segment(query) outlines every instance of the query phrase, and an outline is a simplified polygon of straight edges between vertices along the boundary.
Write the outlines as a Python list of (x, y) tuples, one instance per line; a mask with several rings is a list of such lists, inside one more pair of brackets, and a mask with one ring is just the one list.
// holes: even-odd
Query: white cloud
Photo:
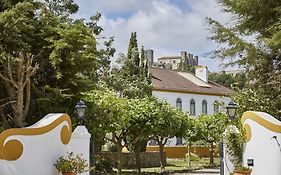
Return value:
[[(79, 13), (80, 16), (89, 16), (88, 13), (94, 9), (100, 9), (105, 12), (100, 23), (104, 29), (104, 35), (115, 37), (114, 47), (116, 47), (118, 53), (122, 52), (126, 54), (127, 50), (128, 42), (131, 32), (137, 32), (138, 36), (139, 46), (143, 45), (147, 49), (153, 49), (155, 53), (155, 58), (166, 55), (179, 55), (181, 51), (185, 50), (199, 56), (199, 64), (208, 65), (211, 70), (216, 70), (218, 65), (217, 61), (212, 60), (206, 56), (206, 53), (212, 51), (216, 46), (216, 44), (208, 40), (208, 26), (205, 19), (207, 17), (211, 17), (217, 20), (224, 21), (228, 20), (228, 15), (223, 14), (220, 10), (218, 4), (213, 0), (186, 0), (187, 8), (180, 7), (171, 0), (113, 0), (92, 0), (91, 3), (85, 3), (90, 0), (80, 0), (81, 11)], [(133, 12), (128, 18), (112, 18), (108, 17), (108, 14), (114, 12)]]

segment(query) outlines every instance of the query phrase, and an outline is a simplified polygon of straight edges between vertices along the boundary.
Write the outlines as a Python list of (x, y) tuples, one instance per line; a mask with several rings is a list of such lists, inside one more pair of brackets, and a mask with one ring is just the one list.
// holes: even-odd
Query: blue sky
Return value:
[(224, 23), (229, 21), (229, 14), (223, 13), (215, 0), (74, 0), (80, 7), (78, 12), (75, 16), (78, 18), (83, 18), (88, 19), (98, 11), (102, 14), (102, 18), (99, 24), (103, 27), (104, 31), (102, 36), (115, 36), (114, 47), (118, 50), (113, 60), (114, 61), (120, 52), (126, 53), (127, 51), (129, 37), (131, 32), (137, 32), (138, 36), (138, 42), (139, 46), (143, 45), (147, 49), (153, 49), (155, 54), (155, 62), (158, 57), (175, 55), (179, 55), (181, 51), (186, 51), (199, 56), (199, 64), (208, 66), (211, 71), (217, 71), (222, 68), (219, 67), (220, 61), (211, 59), (208, 53), (216, 48), (217, 44), (212, 41), (208, 40), (208, 36), (210, 36), (209, 27), (206, 21), (206, 17), (211, 17)]

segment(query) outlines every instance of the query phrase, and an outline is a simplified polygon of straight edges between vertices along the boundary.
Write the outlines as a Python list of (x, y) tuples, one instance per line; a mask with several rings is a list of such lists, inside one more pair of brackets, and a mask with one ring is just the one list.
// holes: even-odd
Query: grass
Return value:
[[(167, 159), (167, 166), (165, 167), (165, 171), (168, 172), (180, 173), (181, 172), (191, 172), (195, 170), (204, 168), (209, 167), (209, 158), (202, 158), (197, 161), (192, 161), (191, 164), (191, 168), (188, 168), (188, 163), (183, 159)], [(152, 168), (142, 168), (142, 174), (147, 175), (154, 175), (159, 174), (160, 170), (161, 171), (160, 167), (154, 167)], [(123, 169), (125, 175), (131, 175), (135, 174), (134, 170), (130, 169)], [(215, 165), (219, 166), (219, 160), (220, 159), (216, 158), (213, 160), (215, 161)]]

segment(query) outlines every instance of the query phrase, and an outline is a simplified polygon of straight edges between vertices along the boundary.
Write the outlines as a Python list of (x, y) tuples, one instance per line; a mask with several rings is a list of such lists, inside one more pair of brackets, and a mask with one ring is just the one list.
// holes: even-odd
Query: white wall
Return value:
[(248, 125), (250, 129), (251, 136), (250, 140), (246, 144), (245, 151), (243, 157), (244, 166), (248, 165), (247, 164), (247, 159), (254, 159), (254, 166), (250, 168), (252, 168), (252, 175), (281, 175), (281, 122), (276, 119), (272, 116), (266, 113), (262, 112), (245, 112), (242, 118), (246, 119), (243, 124), (243, 126)]
[[(77, 127), (71, 137), (70, 129), (67, 133), (67, 138), (71, 138), (70, 143), (63, 143), (62, 137), (66, 136), (64, 132), (66, 128), (72, 128), (69, 116), (66, 114), (49, 114), (32, 126), (25, 128), (12, 129), (3, 131), (0, 135), (0, 175), (59, 175), (56, 169), (53, 165), (60, 156), (66, 155), (67, 152), (72, 152), (75, 154), (82, 154), (85, 159), (89, 162), (89, 148), (90, 135), (85, 127), (81, 126)], [(22, 150), (22, 154), (20, 154), (19, 158), (14, 160), (5, 160), (3, 156), (9, 155), (9, 152), (6, 152), (5, 147), (11, 147), (13, 152), (17, 152)], [(22, 145), (22, 149), (14, 145), (18, 143)], [(80, 175), (86, 175), (90, 173), (83, 173)]]
[[(182, 107), (183, 111), (189, 112), (190, 110), (190, 100), (193, 99), (195, 100), (195, 106), (196, 116), (202, 114), (202, 101), (205, 100), (207, 101), (207, 114), (209, 115), (214, 113), (214, 103), (215, 101), (222, 102), (226, 105), (230, 102), (231, 99), (228, 97), (217, 96), (213, 95), (193, 94), (181, 93), (171, 92), (153, 91), (153, 96), (157, 97), (158, 98), (166, 100), (167, 102), (173, 106), (176, 106), (176, 102), (177, 98), (181, 98), (182, 102)], [(219, 110), (223, 110), (222, 108)]]

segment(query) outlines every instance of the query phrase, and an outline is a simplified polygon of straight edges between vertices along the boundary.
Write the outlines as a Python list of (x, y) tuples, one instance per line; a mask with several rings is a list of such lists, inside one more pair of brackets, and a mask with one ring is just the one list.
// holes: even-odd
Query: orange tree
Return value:
[(186, 128), (189, 126), (188, 119), (188, 115), (178, 108), (173, 107), (168, 104), (167, 102), (161, 101), (155, 101), (155, 107), (154, 111), (156, 119), (154, 124), (153, 125), (154, 129), (152, 138), (158, 143), (160, 152), (161, 165), (161, 169), (165, 169), (164, 160), (164, 147), (168, 140), (169, 139), (174, 137), (175, 136), (183, 136)]
[(202, 115), (197, 118), (196, 125), (198, 129), (199, 139), (206, 142), (210, 147), (210, 164), (211, 166), (214, 165), (214, 145), (220, 142), (222, 138), (222, 134), (226, 128), (228, 123), (228, 118), (224, 115), (226, 114), (218, 113), (217, 114), (209, 115)]

